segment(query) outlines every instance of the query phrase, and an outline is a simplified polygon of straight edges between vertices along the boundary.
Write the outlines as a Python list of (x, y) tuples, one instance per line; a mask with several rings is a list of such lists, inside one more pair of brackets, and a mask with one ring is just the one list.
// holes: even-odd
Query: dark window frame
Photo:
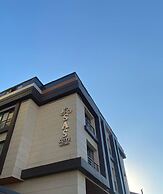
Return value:
[[(20, 103), (18, 103), (13, 106), (8, 107), (5, 109), (0, 110), (0, 112), (6, 111), (12, 109), (13, 107), (14, 111), (13, 116), (10, 126), (6, 129), (7, 133), (7, 134), (4, 144), (0, 157), (0, 174), (1, 174), (3, 169), (4, 163), (6, 158), (10, 143), (12, 136), (16, 121), (20, 105)], [(3, 132), (5, 132), (4, 130)], [(1, 132), (2, 134), (2, 131)]]
[(2, 150), (1, 148), (0, 150), (0, 156), (2, 152), (4, 146), (5, 140), (1, 140), (3, 141), (0, 141), (0, 145), (3, 144)]
[(106, 142), (107, 142), (108, 150), (110, 156), (112, 160), (115, 160), (115, 149), (113, 143), (113, 137), (111, 133), (107, 131)]
[[(97, 137), (97, 133), (96, 129), (95, 120), (94, 116), (91, 114), (89, 110), (85, 107), (85, 123), (84, 127), (87, 132), (93, 139), (97, 144), (98, 142)], [(93, 127), (92, 122), (94, 123), (95, 127)]]
[[(4, 127), (0, 127), (0, 134), (5, 132), (9, 130), (10, 126), (12, 123), (13, 118), (14, 116), (14, 112), (15, 106), (10, 107), (5, 109), (2, 109), (0, 112), (0, 116), (2, 113), (2, 117), (0, 119), (0, 125), (1, 125), (3, 121), (4, 123)], [(8, 113), (6, 118), (7, 119), (3, 120), (4, 116), (7, 112)], [(12, 112), (12, 115), (13, 113), (12, 118), (9, 118), (9, 117)], [(8, 126), (7, 123), (10, 122), (10, 123)]]

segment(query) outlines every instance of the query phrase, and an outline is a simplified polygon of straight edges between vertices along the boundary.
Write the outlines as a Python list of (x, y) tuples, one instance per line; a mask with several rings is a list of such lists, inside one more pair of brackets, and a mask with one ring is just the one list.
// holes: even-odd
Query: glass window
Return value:
[(116, 172), (115, 165), (113, 161), (111, 161), (111, 168), (113, 180), (113, 182), (114, 189), (117, 193), (118, 191), (118, 185)]
[(11, 109), (7, 111), (5, 111), (0, 113), (0, 129), (2, 129), (2, 128), (10, 126), (13, 116), (14, 111), (15, 110)]
[(89, 111), (85, 109), (85, 124), (87, 128), (89, 131), (90, 133), (91, 131), (91, 135), (92, 133), (95, 137), (96, 135), (96, 131), (94, 125), (95, 127), (94, 123), (94, 119), (92, 115), (88, 112)]
[(91, 118), (87, 115), (89, 114), (85, 114), (85, 119), (87, 125), (88, 122), (91, 126)]
[(89, 159), (93, 161), (94, 161), (94, 150), (88, 146), (87, 145), (87, 149), (88, 159)]
[(92, 167), (98, 171), (99, 171), (99, 166), (95, 161), (95, 155), (96, 151), (89, 143), (88, 141), (87, 148), (87, 152), (88, 162)]
[(1, 155), (4, 144), (4, 141), (1, 141), (0, 144), (0, 155)]
[(110, 155), (113, 155), (111, 144), (110, 135), (107, 139), (108, 146)]

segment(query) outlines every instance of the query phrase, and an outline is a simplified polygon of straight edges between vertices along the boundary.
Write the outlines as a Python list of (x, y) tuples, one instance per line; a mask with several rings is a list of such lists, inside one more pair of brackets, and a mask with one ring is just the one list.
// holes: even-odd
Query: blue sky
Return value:
[(153, 194), (159, 194), (163, 193), (163, 156), (162, 152), (163, 144), (163, 92), (162, 88), (163, 78), (163, 1), (129, 0), (121, 1), (101, 0), (25, 0), (0, 0), (0, 66), (1, 72), (0, 83), (0, 91), (10, 87), (34, 76), (38, 76), (43, 83), (46, 83), (72, 72), (76, 71), (103, 114), (115, 132), (127, 155), (126, 164), (128, 178), (131, 190), (139, 192), (142, 187), (144, 188), (144, 193)]

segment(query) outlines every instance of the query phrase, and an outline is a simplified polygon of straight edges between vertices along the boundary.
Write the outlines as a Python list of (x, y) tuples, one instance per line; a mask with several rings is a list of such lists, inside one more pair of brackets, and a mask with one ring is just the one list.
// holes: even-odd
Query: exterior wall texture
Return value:
[[(76, 109), (75, 103), (76, 99), (76, 94), (75, 94), (68, 96), (59, 100), (49, 103), (40, 107), (38, 112), (37, 119), (33, 136), (31, 150), (28, 161), (27, 168), (32, 167), (33, 167), (56, 162), (69, 159), (74, 158), (77, 156), (76, 142), (76, 113), (75, 115)], [(62, 130), (63, 120), (61, 114), (62, 111), (64, 107), (68, 107), (72, 109), (72, 112), (69, 117), (69, 127), (68, 131), (71, 137), (71, 141), (69, 145), (63, 147), (59, 146), (59, 142), (60, 138), (62, 135)]]

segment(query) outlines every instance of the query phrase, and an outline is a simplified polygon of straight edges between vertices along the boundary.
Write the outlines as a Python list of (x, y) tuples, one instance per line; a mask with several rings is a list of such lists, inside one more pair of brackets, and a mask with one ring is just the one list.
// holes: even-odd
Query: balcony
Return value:
[(88, 156), (88, 163), (95, 169), (99, 172), (99, 165), (93, 161), (91, 157)]

